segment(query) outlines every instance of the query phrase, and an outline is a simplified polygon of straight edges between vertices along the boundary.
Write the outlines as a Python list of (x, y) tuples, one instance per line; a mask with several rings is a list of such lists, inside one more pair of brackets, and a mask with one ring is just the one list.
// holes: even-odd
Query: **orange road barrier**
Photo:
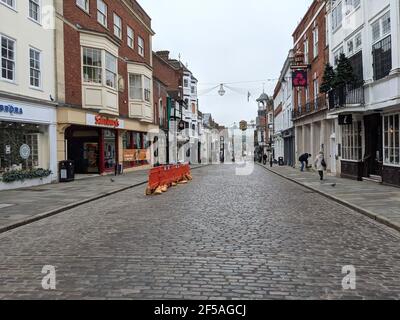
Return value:
[(187, 164), (183, 165), (167, 165), (161, 166), (154, 168), (149, 171), (149, 180), (148, 185), (146, 188), (146, 195), (156, 194), (157, 195), (161, 194), (167, 191), (169, 187), (174, 186), (178, 184), (185, 184), (189, 182), (192, 178), (190, 171), (190, 166)]

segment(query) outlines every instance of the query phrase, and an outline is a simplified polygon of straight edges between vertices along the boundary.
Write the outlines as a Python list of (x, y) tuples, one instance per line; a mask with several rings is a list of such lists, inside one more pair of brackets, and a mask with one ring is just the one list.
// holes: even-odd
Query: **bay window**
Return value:
[(148, 102), (150, 102), (151, 96), (151, 79), (143, 75), (139, 74), (129, 74), (129, 93), (130, 99), (136, 100), (140, 100)]
[(384, 125), (384, 164), (391, 165), (395, 165), (400, 166), (400, 132), (399, 127), (400, 117), (400, 113), (397, 114), (386, 115), (383, 117)]
[(83, 48), (83, 81), (89, 83), (93, 83), (102, 84), (102, 52), (100, 49), (88, 48)]
[(142, 76), (140, 75), (134, 74), (130, 74), (129, 77), (129, 91), (130, 99), (139, 100), (143, 100), (143, 95)]
[(88, 83), (103, 84), (108, 87), (115, 89), (117, 88), (117, 59), (115, 56), (104, 50), (93, 48), (83, 47), (83, 82)]
[(117, 58), (107, 52), (106, 53), (106, 85), (115, 89), (116, 88), (117, 68)]
[(362, 147), (361, 126), (361, 122), (357, 121), (350, 125), (346, 125), (342, 126), (342, 158), (345, 160), (358, 161), (362, 161)]
[(150, 98), (151, 90), (150, 85), (151, 87), (151, 79), (145, 76), (144, 77), (144, 95), (145, 101), (150, 102)]

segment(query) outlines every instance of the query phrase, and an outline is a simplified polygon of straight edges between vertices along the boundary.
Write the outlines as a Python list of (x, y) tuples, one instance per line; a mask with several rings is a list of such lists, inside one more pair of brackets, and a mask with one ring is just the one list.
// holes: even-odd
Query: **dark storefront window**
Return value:
[(116, 145), (116, 132), (113, 130), (105, 130), (103, 131), (104, 137), (104, 167), (105, 171), (110, 171), (115, 169), (116, 161), (116, 156), (117, 152)]
[(389, 36), (384, 39), (373, 45), (373, 59), (374, 79), (377, 80), (381, 79), (387, 76), (390, 72), (392, 68), (392, 51), (391, 36)]
[[(8, 122), (0, 121), (0, 174), (10, 170), (23, 170), (36, 168), (39, 166), (40, 142), (40, 138), (43, 134), (44, 128), (39, 125), (20, 123)], [(29, 155), (27, 159), (21, 158), (21, 146), (23, 150), (26, 144), (29, 148), (25, 148), (25, 150), (29, 150)]]

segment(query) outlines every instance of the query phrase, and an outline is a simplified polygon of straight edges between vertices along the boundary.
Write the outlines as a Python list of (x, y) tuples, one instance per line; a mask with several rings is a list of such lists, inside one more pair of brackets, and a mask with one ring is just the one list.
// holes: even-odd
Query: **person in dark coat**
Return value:
[(312, 155), (307, 153), (304, 154), (299, 157), (299, 160), (301, 164), (301, 172), (304, 172), (304, 168), (308, 168), (308, 159), (311, 158)]

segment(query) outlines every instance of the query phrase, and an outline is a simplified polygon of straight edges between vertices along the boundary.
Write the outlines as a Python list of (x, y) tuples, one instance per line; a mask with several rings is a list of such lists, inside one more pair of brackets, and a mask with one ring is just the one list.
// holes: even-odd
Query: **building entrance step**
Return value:
[(383, 181), (381, 176), (374, 175), (370, 175), (368, 178), (366, 177), (363, 178), (363, 181), (368, 181), (378, 183), (382, 183)]

